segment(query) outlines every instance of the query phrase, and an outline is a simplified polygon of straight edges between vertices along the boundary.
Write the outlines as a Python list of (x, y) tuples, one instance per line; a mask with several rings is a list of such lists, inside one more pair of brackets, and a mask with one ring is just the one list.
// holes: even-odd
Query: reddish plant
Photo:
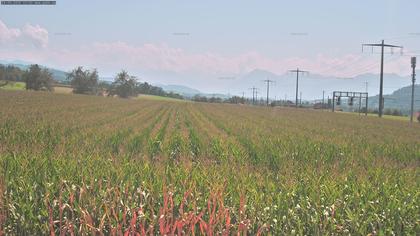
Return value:
[[(196, 203), (191, 190), (185, 192), (181, 201), (176, 206), (173, 193), (164, 188), (163, 193), (163, 203), (159, 209), (159, 215), (157, 219), (150, 219), (145, 216), (150, 215), (154, 216), (153, 207), (144, 205), (151, 202), (146, 202), (146, 197), (139, 195), (140, 203), (138, 207), (130, 209), (123, 204), (121, 198), (126, 199), (131, 199), (127, 187), (122, 195), (118, 190), (107, 187), (108, 190), (113, 192), (114, 199), (112, 204), (103, 204), (104, 210), (103, 216), (98, 219), (87, 210), (87, 207), (91, 206), (90, 212), (96, 212), (96, 207), (92, 207), (88, 202), (84, 195), (89, 195), (89, 189), (85, 186), (81, 186), (78, 199), (75, 198), (76, 194), (75, 190), (68, 188), (69, 192), (68, 203), (64, 201), (64, 191), (66, 188), (63, 184), (58, 200), (53, 201), (55, 204), (48, 202), (50, 235), (54, 235), (57, 233), (64, 235), (68, 234), (72, 235), (86, 233), (103, 235), (107, 234), (116, 235), (152, 235), (156, 234), (165, 235), (183, 235), (187, 234), (192, 235), (198, 234), (211, 235), (219, 234), (224, 235), (230, 235), (236, 233), (239, 235), (247, 235), (251, 221), (247, 218), (245, 206), (246, 200), (243, 195), (240, 199), (240, 206), (236, 216), (231, 215), (235, 209), (224, 206), (223, 191), (215, 191), (211, 193), (207, 200), (207, 206), (200, 211), (197, 210)], [(258, 236), (269, 229), (265, 227), (260, 227), (256, 233)], [(54, 208), (58, 208), (58, 220), (54, 220)], [(118, 205), (120, 202), (125, 206), (121, 210)], [(156, 225), (158, 228), (158, 232), (154, 231)], [(89, 199), (95, 203), (97, 199)]]
[(5, 207), (3, 192), (4, 192), (4, 186), (3, 181), (4, 180), (0, 179), (0, 236), (4, 235), (4, 229), (3, 229), (5, 221), (6, 221), (6, 216), (4, 207)]

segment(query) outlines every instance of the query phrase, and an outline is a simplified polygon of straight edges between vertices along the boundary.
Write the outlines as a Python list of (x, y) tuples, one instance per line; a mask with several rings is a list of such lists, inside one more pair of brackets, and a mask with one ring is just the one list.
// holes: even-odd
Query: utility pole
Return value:
[(272, 83), (275, 81), (267, 79), (262, 81), (266, 83), (267, 83), (267, 99), (266, 97), (267, 101), (266, 99), (267, 106), (269, 106), (269, 87), (270, 83)]
[[(368, 86), (369, 82), (367, 81), (363, 82), (365, 83), (365, 91), (367, 95), (368, 93)], [(361, 102), (361, 96), (359, 99), (359, 114), (360, 116)], [(366, 98), (366, 106), (365, 110), (366, 108), (365, 114), (367, 114), (367, 104), (368, 98)]]
[(257, 103), (258, 101), (258, 88), (255, 88), (255, 99)]
[(253, 88), (249, 88), (249, 90), (252, 90), (252, 103), (254, 103), (254, 92)]
[(324, 106), (325, 102), (324, 103), (325, 94), (325, 90), (323, 90), (322, 103), (322, 110), (324, 110)]
[(402, 49), (404, 47), (400, 46), (385, 44), (383, 39), (382, 42), (379, 44), (363, 44), (362, 47), (362, 52), (364, 46), (379, 47), (381, 47), (381, 62), (380, 79), (379, 98), (379, 111), (378, 113), (379, 117), (382, 117), (384, 105), (383, 100), (383, 77), (384, 59), (384, 49), (385, 47), (394, 48), (398, 48)]
[(414, 108), (414, 100), (415, 82), (415, 75), (416, 61), (416, 57), (411, 57), (412, 76), (412, 85), (411, 108), (411, 113), (410, 120), (411, 124), (413, 122)]
[(295, 69), (297, 70), (290, 70), (289, 72), (297, 73), (296, 74), (296, 101), (295, 99), (296, 104), (295, 105), (297, 109), (298, 105), (298, 97), (299, 89), (298, 91), (299, 81), (299, 74), (302, 73), (302, 74), (304, 73), (308, 73), (308, 71), (299, 70), (299, 68)]
[(328, 94), (327, 99), (327, 109), (329, 109), (330, 105), (330, 98)]
[(255, 104), (256, 97), (256, 93), (257, 89), (258, 88), (254, 87), (248, 89), (252, 90), (252, 103)]
[(300, 92), (300, 97), (299, 104), (301, 107), (302, 103), (302, 92)]

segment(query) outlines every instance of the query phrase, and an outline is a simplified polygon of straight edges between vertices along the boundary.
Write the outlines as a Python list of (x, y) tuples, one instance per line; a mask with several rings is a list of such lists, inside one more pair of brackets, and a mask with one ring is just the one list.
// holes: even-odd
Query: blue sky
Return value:
[(420, 52), (420, 26), (419, 1), (235, 1), (100, 1), (58, 0), (56, 6), (0, 6), (0, 55), (2, 59), (12, 60), (17, 59), (45, 64), (67, 70), (79, 65), (95, 68), (104, 76), (112, 76), (123, 68), (134, 74), (156, 82), (192, 84), (201, 88), (206, 87), (212, 79), (224, 76), (239, 76), (255, 69), (264, 69), (280, 74), (290, 68), (301, 67), (317, 73), (346, 77), (366, 72), (376, 72), (377, 68), (365, 67), (380, 61), (377, 54), (361, 53), (361, 43), (375, 43), (382, 39), (405, 46), (406, 55), (401, 57), (392, 55), (387, 66), (388, 72), (408, 74), (409, 68), (405, 69), (409, 54)]

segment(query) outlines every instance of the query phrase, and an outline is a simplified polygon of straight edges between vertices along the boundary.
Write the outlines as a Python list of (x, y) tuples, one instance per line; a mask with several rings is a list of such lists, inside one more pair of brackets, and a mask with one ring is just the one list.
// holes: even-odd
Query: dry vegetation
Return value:
[(317, 111), (151, 100), (132, 100), (35, 92), (0, 91), (0, 164), (2, 197), (0, 202), (2, 211), (0, 218), (3, 234), (121, 234), (125, 233), (150, 234), (228, 234), (238, 233), (283, 235), (356, 234), (420, 234), (420, 125), (410, 125), (404, 122)]

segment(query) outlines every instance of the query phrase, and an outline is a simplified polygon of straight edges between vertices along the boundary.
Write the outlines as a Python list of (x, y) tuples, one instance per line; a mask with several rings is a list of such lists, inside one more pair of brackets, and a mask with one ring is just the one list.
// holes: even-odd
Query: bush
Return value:
[(394, 109), (388, 108), (384, 110), (384, 114), (387, 115), (397, 116), (401, 116), (403, 115), (401, 111), (398, 109)]
[(402, 116), (403, 115), (401, 111), (398, 109), (393, 109), (392, 114), (394, 116)]

